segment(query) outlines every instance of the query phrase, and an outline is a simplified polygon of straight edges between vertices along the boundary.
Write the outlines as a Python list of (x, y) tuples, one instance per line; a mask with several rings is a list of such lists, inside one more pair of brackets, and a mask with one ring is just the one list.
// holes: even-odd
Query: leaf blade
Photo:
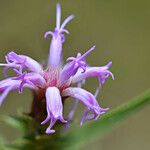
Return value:
[[(97, 137), (101, 137), (109, 131), (116, 125), (121, 122), (128, 117), (132, 113), (146, 105), (148, 103), (150, 103), (150, 90), (148, 90), (141, 95), (137, 97), (134, 98), (128, 102), (110, 111), (101, 117), (98, 121), (87, 124), (80, 128), (76, 129), (73, 131), (68, 135), (67, 135), (69, 140), (70, 138), (68, 137), (71, 137), (72, 140), (70, 141), (71, 145), (71, 149), (73, 149), (73, 147), (77, 147), (81, 144), (87, 141)], [(69, 150), (70, 148), (70, 147), (68, 148)]]

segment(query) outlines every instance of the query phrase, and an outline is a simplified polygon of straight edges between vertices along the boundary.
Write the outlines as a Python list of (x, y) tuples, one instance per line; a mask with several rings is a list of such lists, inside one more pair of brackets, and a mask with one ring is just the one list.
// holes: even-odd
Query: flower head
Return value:
[[(69, 34), (68, 30), (65, 29), (65, 26), (72, 20), (74, 16), (72, 15), (68, 17), (60, 25), (61, 19), (61, 9), (60, 4), (57, 4), (56, 9), (56, 26), (53, 32), (51, 31), (46, 32), (43, 37), (47, 38), (50, 34), (52, 37), (50, 45), (48, 63), (48, 67), (46, 68), (30, 57), (25, 55), (20, 55), (14, 52), (9, 52), (6, 56), (6, 63), (0, 63), (4, 68), (5, 77), (7, 74), (7, 69), (11, 68), (15, 71), (15, 76), (0, 81), (0, 106), (10, 91), (14, 90), (18, 90), (21, 94), (24, 88), (29, 88), (34, 91), (38, 95), (40, 95), (40, 101), (45, 100), (46, 104), (46, 113), (47, 117), (40, 123), (43, 124), (50, 123), (46, 131), (47, 134), (51, 134), (55, 132), (53, 128), (54, 124), (59, 120), (63, 123), (69, 122), (72, 118), (78, 101), (79, 101), (85, 106), (85, 110), (81, 119), (80, 124), (81, 126), (85, 120), (96, 120), (100, 116), (107, 112), (109, 108), (101, 108), (97, 101), (96, 97), (99, 91), (98, 87), (95, 95), (86, 90), (82, 89), (82, 83), (89, 77), (98, 77), (100, 87), (104, 85), (104, 84), (110, 75), (114, 79), (113, 74), (108, 70), (112, 64), (110, 61), (107, 65), (100, 67), (99, 66), (93, 67), (86, 64), (85, 57), (96, 48), (93, 46), (86, 52), (84, 54), (78, 53), (76, 57), (70, 57), (66, 60), (70, 62), (67, 62), (64, 66), (62, 63), (62, 48), (65, 41), (65, 33)], [(63, 112), (63, 100), (71, 96), (75, 102), (75, 106), (71, 111), (68, 118), (64, 119)]]
[(74, 17), (75, 16), (71, 15), (64, 20), (62, 24), (63, 25), (60, 25), (61, 21), (61, 9), (60, 4), (57, 4), (56, 9), (56, 26), (54, 30), (54, 32), (50, 31), (46, 32), (44, 35), (44, 36), (46, 39), (48, 35), (51, 35), (52, 36), (52, 40), (50, 44), (49, 54), (48, 63), (51, 67), (56, 67), (56, 68), (60, 66), (61, 65), (62, 57), (62, 46), (65, 41), (65, 37), (64, 33), (69, 34), (69, 31), (65, 29), (65, 27)]

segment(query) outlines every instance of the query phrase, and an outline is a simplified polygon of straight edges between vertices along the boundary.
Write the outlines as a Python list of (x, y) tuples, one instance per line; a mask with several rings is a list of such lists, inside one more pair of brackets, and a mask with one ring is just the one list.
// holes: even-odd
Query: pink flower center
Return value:
[(46, 88), (50, 87), (54, 87), (54, 86), (58, 88), (60, 91), (61, 92), (65, 89), (69, 87), (71, 83), (69, 80), (66, 82), (62, 84), (60, 82), (60, 73), (61, 69), (59, 68), (53, 68), (49, 67), (48, 69), (44, 71), (44, 75), (43, 76), (46, 81)]

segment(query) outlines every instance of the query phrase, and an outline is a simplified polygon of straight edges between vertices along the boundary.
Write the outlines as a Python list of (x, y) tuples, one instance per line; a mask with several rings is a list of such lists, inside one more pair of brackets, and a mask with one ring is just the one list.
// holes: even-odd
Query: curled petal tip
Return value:
[(51, 134), (55, 133), (55, 130), (49, 129), (47, 129), (46, 132), (46, 134)]
[(51, 31), (49, 31), (44, 34), (44, 38), (46, 38), (50, 35), (53, 36), (53, 32)]
[(112, 79), (115, 80), (115, 78), (113, 74), (112, 75)]
[(63, 118), (63, 116), (58, 117), (58, 119), (63, 123), (67, 123), (68, 121)]
[(106, 112), (107, 111), (111, 109), (110, 108), (104, 108)]
[(80, 57), (82, 54), (78, 52), (77, 55), (77, 57)]
[(69, 16), (71, 21), (73, 18), (74, 20), (75, 16), (73, 14)]
[(75, 59), (74, 57), (69, 57), (65, 60), (67, 61), (71, 61)]
[(110, 72), (110, 76), (112, 77), (112, 80), (115, 80), (115, 78), (112, 72)]
[(107, 65), (109, 69), (112, 65), (112, 61), (111, 61), (107, 64)]
[(83, 124), (83, 122), (80, 122), (80, 126), (84, 125)]
[(73, 14), (68, 17), (69, 19), (67, 20), (72, 21), (70, 20), (74, 19), (75, 16)]
[(111, 108), (100, 108), (100, 112), (105, 112), (109, 110)]
[(102, 115), (102, 113), (98, 115), (94, 118), (96, 119), (92, 118), (95, 120), (99, 120), (97, 119), (101, 116), (99, 115)]
[(39, 124), (44, 125), (46, 123), (45, 119), (44, 121)]
[(63, 119), (62, 117), (60, 120), (62, 123), (67, 123), (68, 121)]
[(81, 66), (82, 70), (81, 74), (82, 73), (85, 73), (86, 69), (86, 66)]

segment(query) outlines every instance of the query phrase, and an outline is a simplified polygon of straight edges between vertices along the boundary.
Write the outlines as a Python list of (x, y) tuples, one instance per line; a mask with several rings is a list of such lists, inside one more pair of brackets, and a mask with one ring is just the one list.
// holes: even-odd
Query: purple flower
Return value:
[[(52, 129), (57, 120), (58, 120), (64, 123), (70, 122), (74, 114), (78, 101), (80, 101), (85, 106), (85, 110), (81, 119), (80, 126), (85, 121), (94, 119), (95, 120), (107, 111), (110, 108), (101, 108), (98, 103), (96, 99), (100, 89), (104, 84), (110, 75), (114, 79), (113, 74), (108, 70), (112, 64), (110, 61), (107, 65), (100, 67), (99, 66), (93, 67), (86, 64), (85, 57), (96, 48), (93, 46), (86, 52), (84, 54), (78, 53), (76, 57), (69, 57), (67, 60), (67, 64), (63, 65), (62, 62), (62, 47), (65, 40), (65, 33), (69, 34), (68, 30), (65, 29), (65, 25), (72, 20), (74, 16), (72, 15), (68, 17), (63, 21), (62, 25), (60, 24), (61, 20), (61, 8), (59, 4), (57, 4), (56, 9), (56, 26), (53, 32), (51, 31), (46, 32), (44, 36), (47, 38), (48, 34), (52, 36), (49, 53), (48, 63), (48, 67), (46, 68), (30, 57), (24, 55), (20, 55), (12, 51), (7, 54), (5, 58), (7, 63), (1, 63), (0, 66), (4, 66), (4, 74), (6, 78), (8, 68), (13, 69), (16, 75), (0, 81), (0, 106), (10, 91), (14, 90), (18, 90), (21, 94), (24, 88), (29, 88), (34, 91), (38, 95), (40, 95), (40, 101), (45, 100), (46, 104), (46, 114), (47, 116), (44, 121), (41, 122), (42, 125), (48, 123), (50, 123), (46, 131), (47, 134), (52, 134), (56, 130)], [(96, 90), (95, 94), (93, 94), (83, 89), (82, 90), (82, 85), (85, 80), (90, 77), (94, 77), (98, 78), (99, 85)], [(63, 114), (63, 102), (67, 97), (72, 97), (75, 102), (74, 106), (65, 121)]]
[(51, 121), (51, 123), (49, 127), (47, 128), (46, 133), (51, 134), (49, 133), (54, 133), (55, 131), (56, 130), (51, 130), (51, 128), (55, 123), (58, 120), (62, 121), (61, 122), (65, 123), (68, 122), (64, 120), (63, 115), (63, 108), (61, 96), (60, 91), (57, 87), (48, 87), (46, 90), (46, 97), (47, 113), (47, 118), (40, 124), (44, 124), (50, 121)]

